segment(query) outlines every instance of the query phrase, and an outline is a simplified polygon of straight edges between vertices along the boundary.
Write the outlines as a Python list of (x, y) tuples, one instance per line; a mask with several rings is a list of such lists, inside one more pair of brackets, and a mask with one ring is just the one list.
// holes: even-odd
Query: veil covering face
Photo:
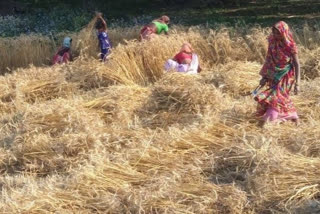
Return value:
[(294, 40), (291, 32), (288, 25), (285, 22), (281, 21), (277, 23), (272, 27), (280, 33), (281, 39), (277, 38), (272, 32), (268, 38), (269, 45), (268, 46), (268, 51), (264, 65), (260, 72), (263, 77), (267, 77), (269, 79), (274, 79), (278, 72), (278, 71), (286, 69), (292, 70), (292, 59), (294, 54), (297, 54), (297, 46)]
[[(289, 53), (293, 54), (297, 54), (297, 47), (295, 41), (294, 41), (292, 33), (289, 28), (288, 24), (283, 21), (281, 21), (277, 23), (272, 27), (278, 30), (282, 38), (281, 44), (285, 50)], [(279, 46), (280, 41), (277, 40), (273, 34), (272, 32), (268, 39), (269, 41), (269, 45), (274, 46)]]

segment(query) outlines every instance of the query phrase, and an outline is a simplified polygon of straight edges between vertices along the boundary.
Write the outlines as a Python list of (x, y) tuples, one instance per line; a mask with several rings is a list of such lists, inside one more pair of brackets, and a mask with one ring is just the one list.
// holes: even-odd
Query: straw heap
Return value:
[[(122, 45), (115, 46), (108, 62), (104, 64), (97, 61), (96, 49), (92, 22), (88, 27), (75, 36), (75, 49), (79, 56), (75, 61), (67, 65), (48, 67), (29, 67), (17, 70), (0, 78), (0, 174), (1, 190), (0, 213), (228, 213), (243, 214), (266, 213), (310, 213), (319, 213), (319, 186), (320, 148), (319, 144), (320, 90), (318, 82), (317, 49), (311, 47), (311, 42), (304, 36), (317, 35), (312, 33), (302, 34), (309, 29), (295, 30), (299, 46), (303, 71), (306, 77), (302, 82), (300, 95), (292, 97), (302, 119), (299, 128), (290, 122), (266, 126), (263, 130), (258, 127), (258, 122), (254, 115), (256, 104), (248, 94), (258, 85), (259, 73), (265, 54), (269, 29), (258, 28), (236, 29), (225, 28), (210, 30), (199, 27), (189, 29), (178, 27), (168, 37), (160, 36), (152, 41), (140, 42), (133, 40), (137, 29), (110, 29), (110, 37)], [(184, 40), (190, 42), (200, 58), (203, 72), (195, 76), (163, 72), (164, 61), (175, 56)], [(17, 56), (11, 56), (7, 64), (0, 64), (1, 69), (13, 66), (28, 66), (25, 62), (18, 63)], [(1, 45), (7, 47), (11, 40), (4, 43), (0, 40)], [(25, 55), (33, 59), (26, 48)], [(319, 44), (314, 39), (312, 45)], [(50, 44), (44, 50), (50, 50)]]

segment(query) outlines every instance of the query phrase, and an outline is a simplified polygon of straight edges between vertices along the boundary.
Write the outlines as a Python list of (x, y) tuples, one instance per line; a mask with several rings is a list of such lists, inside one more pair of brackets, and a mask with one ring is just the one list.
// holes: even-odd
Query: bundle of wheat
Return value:
[(205, 74), (204, 77), (206, 83), (213, 83), (216, 87), (220, 88), (225, 92), (235, 97), (243, 96), (247, 95), (251, 95), (251, 93), (259, 84), (260, 77), (259, 72), (261, 68), (261, 64), (254, 62), (230, 62), (225, 65), (221, 65), (216, 67), (213, 72)]
[(200, 79), (202, 77), (185, 75), (176, 73), (164, 75), (164, 78), (157, 82), (152, 89), (152, 93), (144, 108), (140, 112), (140, 116), (144, 125), (155, 127), (167, 127), (175, 123), (190, 124), (200, 121), (203, 114), (210, 111), (219, 111), (223, 105), (217, 100), (223, 99), (223, 95), (214, 86), (201, 84)]
[(308, 79), (311, 80), (316, 78), (320, 76), (319, 72), (320, 68), (320, 63), (319, 59), (320, 55), (320, 50), (319, 48), (314, 50), (306, 49), (302, 49), (301, 54), (300, 52), (301, 64), (301, 72), (302, 78)]
[[(106, 64), (97, 60), (97, 43), (93, 21), (78, 34), (74, 36), (73, 48), (79, 57), (72, 63), (50, 67), (20, 69), (0, 78), (0, 179), (2, 195), (0, 199), (0, 210), (4, 213), (43, 213), (47, 212), (72, 213), (233, 213), (242, 214), (297, 212), (319, 199), (318, 174), (316, 169), (319, 165), (319, 90), (317, 77), (318, 67), (315, 63), (318, 49), (307, 47), (318, 43), (301, 40), (316, 36), (315, 32), (304, 33), (296, 31), (296, 37), (300, 46), (300, 56), (304, 70), (313, 69), (309, 77), (302, 81), (300, 95), (292, 97), (302, 122), (299, 127), (289, 122), (278, 124), (267, 124), (263, 130), (257, 126), (258, 120), (254, 115), (256, 103), (248, 94), (258, 85), (260, 68), (266, 51), (269, 28), (219, 28), (212, 30), (201, 27), (188, 28), (176, 26), (169, 36), (160, 36), (150, 41), (139, 42), (135, 40), (137, 28), (127, 29), (109, 29), (110, 36), (116, 44)], [(175, 55), (185, 41), (189, 41), (200, 58), (204, 72), (194, 76), (177, 73), (164, 73), (163, 63)], [(38, 36), (25, 43), (24, 52), (12, 57), (8, 62), (1, 61), (0, 69), (5, 68), (24, 54), (24, 59), (17, 64), (26, 66), (37, 55), (37, 63), (47, 60), (49, 53), (28, 56), (32, 51), (32, 40)], [(8, 40), (5, 50), (21, 38)], [(57, 46), (44, 37), (38, 37), (49, 43), (46, 48)], [(124, 37), (134, 40), (125, 42)], [(40, 44), (34, 44), (36, 50)]]
[(267, 151), (259, 151), (262, 153), (257, 155), (257, 160), (260, 164), (253, 173), (252, 188), (255, 192), (254, 194), (259, 197), (259, 202), (262, 207), (267, 208), (272, 207), (284, 210), (291, 210), (301, 205), (307, 201), (319, 197), (320, 192), (319, 185), (319, 174), (316, 169), (319, 167), (319, 159), (315, 158), (309, 158), (304, 156), (291, 154), (276, 146), (272, 146)]
[(69, 95), (71, 95), (75, 90), (75, 85), (63, 83), (58, 80), (54, 81), (43, 81), (38, 80), (30, 82), (25, 86), (21, 90), (24, 95), (25, 99), (26, 102), (33, 103), (40, 100), (49, 100), (60, 97), (61, 98), (65, 98)]
[(100, 113), (103, 119), (108, 123), (112, 123), (112, 122), (128, 124), (133, 120), (136, 114), (140, 109), (144, 108), (145, 103), (150, 93), (149, 89), (138, 86), (111, 86), (104, 92), (92, 101), (87, 102), (84, 106), (87, 108), (92, 109)]
[(38, 106), (31, 106), (22, 114), (13, 115), (10, 121), (0, 121), (4, 125), (1, 135), (1, 141), (6, 147), (10, 149), (10, 153), (15, 157), (16, 161), (10, 162), (8, 159), (3, 161), (7, 163), (7, 170), (15, 170), (36, 173), (41, 175), (50, 173), (54, 170), (59, 171), (67, 170), (72, 165), (76, 166), (83, 162), (87, 152), (95, 143), (99, 136), (98, 132), (86, 133), (90, 127), (95, 127), (96, 131), (102, 125), (102, 121), (100, 121), (96, 114), (87, 112), (80, 106), (72, 104), (65, 100), (56, 100), (51, 103), (42, 104)]
[[(245, 30), (245, 35), (243, 36), (244, 42), (247, 46), (249, 48), (247, 58), (247, 60), (252, 61), (256, 61), (260, 63), (264, 63), (268, 47), (267, 38), (270, 33), (271, 29), (265, 29), (258, 27), (253, 28), (248, 30)], [(240, 57), (239, 59), (240, 61), (244, 58)]]

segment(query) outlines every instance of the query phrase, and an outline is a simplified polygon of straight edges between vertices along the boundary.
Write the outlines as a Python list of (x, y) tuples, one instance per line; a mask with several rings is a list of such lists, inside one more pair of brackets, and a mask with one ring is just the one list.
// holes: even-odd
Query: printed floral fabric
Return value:
[(272, 108), (279, 112), (279, 115), (286, 117), (289, 114), (296, 113), (296, 110), (289, 96), (291, 90), (293, 86), (295, 79), (295, 72), (293, 64), (292, 66), (293, 55), (297, 53), (297, 48), (296, 44), (293, 39), (292, 33), (290, 31), (288, 26), (285, 22), (281, 21), (274, 25), (274, 26), (280, 33), (283, 39), (279, 42), (274, 36), (272, 32), (268, 39), (269, 44), (268, 51), (265, 63), (260, 71), (260, 75), (268, 80), (267, 83), (267, 89), (259, 94), (255, 98), (258, 103), (258, 116), (262, 116), (266, 113), (269, 108)]

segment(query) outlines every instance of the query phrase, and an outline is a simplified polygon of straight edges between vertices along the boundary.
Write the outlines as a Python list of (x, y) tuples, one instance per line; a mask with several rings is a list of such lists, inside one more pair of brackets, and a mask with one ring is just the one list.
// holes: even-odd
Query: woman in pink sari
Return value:
[(298, 58), (296, 42), (295, 44), (292, 34), (288, 26), (285, 22), (281, 21), (272, 26), (272, 33), (268, 39), (269, 44), (268, 51), (265, 63), (260, 72), (262, 79), (259, 81), (261, 86), (267, 85), (267, 89), (256, 96), (255, 99), (258, 103), (258, 116), (263, 117), (263, 126), (267, 121), (274, 122), (280, 122), (290, 120), (298, 123), (298, 117), (297, 112), (289, 96), (291, 90), (294, 86), (294, 93), (298, 95), (300, 80), (300, 66)]

